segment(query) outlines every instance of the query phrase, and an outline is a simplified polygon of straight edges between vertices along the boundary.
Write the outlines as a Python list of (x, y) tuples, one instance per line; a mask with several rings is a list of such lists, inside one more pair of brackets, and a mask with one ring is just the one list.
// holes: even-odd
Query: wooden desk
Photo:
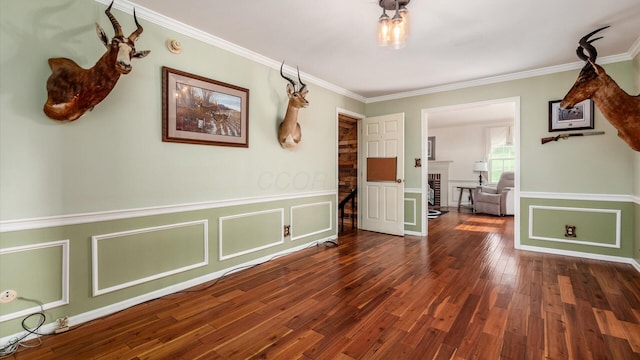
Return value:
[(474, 187), (457, 186), (456, 188), (459, 189), (458, 210), (459, 212), (461, 208), (461, 201), (464, 190), (467, 190), (469, 194), (469, 201), (470, 205), (465, 206), (473, 209), (474, 200), (473, 197), (473, 190), (476, 188)]

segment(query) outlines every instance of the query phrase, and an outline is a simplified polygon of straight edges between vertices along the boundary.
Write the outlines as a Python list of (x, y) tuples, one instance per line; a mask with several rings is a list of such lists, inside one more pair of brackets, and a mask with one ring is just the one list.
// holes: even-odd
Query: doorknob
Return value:
[(403, 181), (403, 179), (397, 179), (396, 182), (398, 183), (402, 183)]

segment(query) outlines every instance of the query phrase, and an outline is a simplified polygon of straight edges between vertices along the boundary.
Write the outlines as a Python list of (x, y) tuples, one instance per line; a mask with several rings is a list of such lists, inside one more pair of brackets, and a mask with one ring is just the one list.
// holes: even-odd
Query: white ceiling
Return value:
[(456, 106), (452, 108), (448, 107), (441, 110), (433, 110), (428, 112), (428, 125), (430, 129), (435, 128), (463, 126), (471, 123), (476, 124), (508, 123), (513, 124), (515, 111), (515, 102), (501, 102), (488, 104), (481, 103)]
[[(604, 38), (595, 43), (601, 62), (628, 60), (640, 50), (640, 0), (493, 0), (473, 1), (439, 0), (412, 0), (408, 6), (411, 18), (410, 36), (404, 49), (398, 50), (378, 47), (376, 43), (376, 27), (381, 11), (377, 0), (234, 0), (230, 1), (214, 0), (118, 0), (114, 6), (126, 9), (134, 6), (141, 21), (167, 17), (165, 24), (176, 21), (273, 61), (274, 68), (283, 60), (291, 67), (299, 66), (303, 78), (317, 79), (345, 90), (368, 101), (395, 95), (507, 75), (557, 69), (580, 68), (575, 53), (579, 37), (605, 24), (612, 26), (600, 33)], [(96, 0), (105, 3), (109, 0)]]

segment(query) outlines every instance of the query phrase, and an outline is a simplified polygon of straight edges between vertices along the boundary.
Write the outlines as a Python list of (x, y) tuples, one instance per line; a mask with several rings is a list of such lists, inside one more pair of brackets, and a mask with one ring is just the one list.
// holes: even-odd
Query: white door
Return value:
[[(361, 148), (360, 167), (361, 187), (362, 191), (358, 191), (360, 199), (359, 210), (361, 214), (361, 229), (396, 235), (404, 236), (404, 113), (399, 113), (375, 117), (366, 118), (361, 121)], [(385, 173), (381, 177), (371, 172), (381, 172)], [(384, 163), (382, 171), (373, 167), (380, 167)]]

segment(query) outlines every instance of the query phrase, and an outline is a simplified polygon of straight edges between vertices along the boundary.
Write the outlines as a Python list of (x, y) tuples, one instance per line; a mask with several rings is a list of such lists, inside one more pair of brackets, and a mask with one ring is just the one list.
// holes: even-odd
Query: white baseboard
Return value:
[(640, 273), (640, 264), (635, 259), (623, 257), (589, 253), (556, 249), (525, 245), (521, 245), (516, 249), (520, 250), (544, 253), (550, 254), (584, 258), (597, 260), (608, 261), (612, 262), (623, 263), (631, 265)]
[[(139, 304), (181, 291), (228, 275), (232, 273), (246, 269), (253, 266), (261, 264), (281, 256), (287, 255), (310, 247), (314, 244), (319, 244), (337, 239), (337, 235), (333, 235), (322, 239), (317, 240), (259, 258), (228, 268), (161, 289), (116, 303), (80, 314), (68, 317), (68, 323), (70, 327), (94, 320), (121, 311)], [(55, 320), (42, 326), (39, 332), (43, 334), (49, 334), (53, 333), (57, 326)], [(13, 338), (20, 337), (25, 332), (21, 332), (0, 338), (0, 346), (4, 346), (10, 342)], [(23, 341), (35, 338), (35, 335), (31, 335)]]

